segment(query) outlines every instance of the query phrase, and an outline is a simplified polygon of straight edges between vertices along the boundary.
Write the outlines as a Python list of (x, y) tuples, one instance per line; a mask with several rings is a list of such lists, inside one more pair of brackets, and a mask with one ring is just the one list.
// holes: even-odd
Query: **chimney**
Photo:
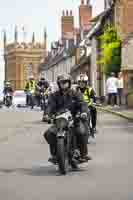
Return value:
[(90, 0), (87, 0), (87, 5), (90, 5)]
[(84, 0), (81, 0), (81, 5), (84, 5)]
[(69, 14), (68, 10), (66, 10), (66, 16), (70, 15)]
[(86, 5), (84, 1), (85, 0), (81, 0), (81, 5), (79, 7), (79, 21), (80, 29), (82, 26), (84, 30), (88, 31), (90, 28), (91, 22), (90, 22), (92, 18), (92, 7), (90, 3), (90, 0), (87, 0)]
[(17, 26), (15, 26), (14, 35), (14, 42), (17, 43), (18, 41), (18, 31)]
[(4, 34), (3, 37), (4, 49), (5, 49), (7, 44), (7, 40), (6, 31), (4, 29), (3, 34)]
[(73, 39), (74, 31), (74, 17), (72, 13), (72, 9), (70, 12), (70, 14), (68, 10), (66, 10), (66, 15), (64, 11), (62, 14), (63, 14), (61, 18), (61, 23), (62, 37), (61, 35), (62, 39), (62, 40), (67, 39)]
[(35, 33), (33, 31), (32, 38), (32, 44), (36, 43), (35, 42)]

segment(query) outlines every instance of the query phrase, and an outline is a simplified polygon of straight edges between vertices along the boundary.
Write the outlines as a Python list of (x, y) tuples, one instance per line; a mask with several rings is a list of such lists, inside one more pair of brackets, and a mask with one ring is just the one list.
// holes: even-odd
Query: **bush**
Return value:
[(111, 72), (116, 72), (116, 73), (120, 71), (121, 63), (121, 41), (119, 37), (118, 38), (117, 33), (114, 27), (107, 27), (105, 30), (103, 35), (101, 37), (100, 35), (101, 49), (101, 58), (98, 62), (103, 65), (103, 72), (108, 75)]

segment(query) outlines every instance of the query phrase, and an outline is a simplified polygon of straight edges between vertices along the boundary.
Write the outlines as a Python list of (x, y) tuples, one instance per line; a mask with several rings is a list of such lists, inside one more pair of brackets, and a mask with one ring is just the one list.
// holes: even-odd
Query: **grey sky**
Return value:
[[(48, 42), (58, 39), (60, 35), (60, 18), (63, 9), (73, 9), (74, 14), (77, 18), (78, 14), (78, 7), (80, 3), (80, 0), (33, 0), (5, 0), (1, 0), (0, 7), (0, 29), (6, 29), (8, 33), (8, 38), (10, 41), (13, 37), (13, 30), (15, 25), (17, 24), (20, 32), (20, 37), (22, 40), (22, 27), (25, 26), (25, 30), (27, 33), (27, 37), (29, 40), (33, 30), (36, 32), (36, 38), (40, 41), (43, 37), (43, 31), (44, 27), (47, 27), (48, 33)], [(91, 0), (91, 4), (92, 2), (94, 7), (93, 11), (93, 15), (95, 15), (100, 12), (103, 8), (103, 0)], [(76, 23), (77, 25), (77, 20), (76, 21), (75, 19)]]
[[(78, 25), (78, 7), (80, 3), (81, 0), (0, 0), (0, 87), (3, 82), (4, 76), (4, 69), (3, 54), (2, 49), (3, 43), (2, 36), (3, 38), (2, 31), (5, 29), (7, 32), (7, 38), (10, 43), (13, 39), (14, 33), (14, 29), (15, 25), (18, 25), (19, 35), (19, 40), (21, 41), (23, 37), (22, 38), (23, 33), (22, 28), (24, 25), (26, 34), (27, 41), (30, 41), (31, 39), (32, 32), (34, 31), (36, 35), (36, 39), (39, 41), (43, 41), (43, 31), (44, 27), (47, 27), (48, 37), (48, 46), (50, 46), (50, 42), (54, 41), (52, 40), (57, 40), (60, 36), (60, 26), (61, 28), (60, 22), (60, 18), (62, 14), (62, 10), (65, 9), (72, 9), (75, 16), (75, 25)], [(97, 14), (103, 10), (103, 1), (105, 0), (90, 0), (93, 5), (93, 16)]]

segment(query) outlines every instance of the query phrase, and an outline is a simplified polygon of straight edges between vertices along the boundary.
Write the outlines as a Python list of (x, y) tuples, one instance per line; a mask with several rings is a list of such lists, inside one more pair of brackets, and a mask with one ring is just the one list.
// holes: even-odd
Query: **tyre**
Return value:
[(64, 175), (66, 174), (68, 167), (68, 159), (66, 151), (64, 138), (58, 138), (57, 141), (57, 157), (59, 168), (60, 173)]
[(10, 98), (7, 98), (5, 104), (8, 108), (9, 107), (11, 106), (11, 102)]
[(76, 162), (72, 161), (70, 163), (73, 170), (77, 170), (78, 168), (78, 164)]
[(41, 111), (44, 111), (44, 104), (45, 103), (41, 102)]

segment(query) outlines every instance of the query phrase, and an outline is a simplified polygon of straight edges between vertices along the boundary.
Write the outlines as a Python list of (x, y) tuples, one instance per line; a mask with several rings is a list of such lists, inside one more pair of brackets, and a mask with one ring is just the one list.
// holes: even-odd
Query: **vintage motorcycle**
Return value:
[(5, 96), (5, 98), (4, 102), (5, 106), (10, 107), (12, 104), (12, 94), (11, 93), (7, 93)]
[(76, 169), (78, 168), (78, 164), (80, 164), (80, 160), (79, 162), (80, 156), (80, 152), (78, 148), (77, 142), (77, 138), (73, 131), (72, 132), (73, 126), (81, 120), (85, 120), (85, 117), (87, 116), (84, 116), (79, 113), (77, 114), (76, 118), (76, 123), (72, 116), (72, 115), (70, 111), (65, 111), (56, 116), (53, 120), (55, 125), (57, 129), (56, 144), (56, 151), (57, 149), (56, 155), (57, 159), (57, 163), (60, 173), (65, 175), (67, 172), (70, 165), (73, 168), (71, 169)]

